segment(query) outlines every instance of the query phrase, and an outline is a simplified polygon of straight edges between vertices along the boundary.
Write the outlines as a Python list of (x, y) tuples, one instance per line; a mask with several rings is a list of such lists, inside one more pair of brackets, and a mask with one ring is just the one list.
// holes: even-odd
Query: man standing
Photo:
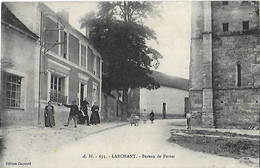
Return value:
[(82, 105), (84, 114), (84, 119), (87, 120), (87, 125), (90, 126), (89, 122), (88, 109), (89, 104), (87, 100), (87, 97), (84, 97), (86, 98), (82, 101)]
[(191, 129), (191, 114), (188, 110), (186, 114), (187, 124), (187, 129)]
[(57, 105), (63, 105), (68, 108), (70, 108), (70, 111), (68, 120), (66, 125), (63, 125), (67, 127), (72, 119), (74, 120), (74, 126), (76, 129), (77, 125), (77, 115), (79, 111), (77, 104), (76, 106), (76, 101), (72, 101), (72, 105), (64, 104), (61, 103)]

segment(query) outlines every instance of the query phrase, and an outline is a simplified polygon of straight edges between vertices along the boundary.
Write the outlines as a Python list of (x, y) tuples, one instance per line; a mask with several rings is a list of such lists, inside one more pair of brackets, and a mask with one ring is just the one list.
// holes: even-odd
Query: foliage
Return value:
[[(99, 10), (97, 13), (92, 12), (87, 14), (80, 20), (81, 24), (81, 27), (87, 27), (90, 31), (90, 39), (99, 50), (103, 57), (103, 90), (108, 93), (112, 90), (127, 92), (129, 88), (145, 87), (149, 89), (155, 89), (159, 87), (159, 85), (154, 79), (149, 76), (151, 72), (150, 68), (153, 67), (157, 68), (159, 65), (159, 59), (163, 57), (159, 52), (150, 47), (146, 43), (147, 40), (157, 40), (155, 32), (151, 29), (143, 24), (143, 20), (149, 15), (159, 13), (156, 9), (156, 4), (153, 2), (146, 2), (132, 1), (130, 2), (101, 2), (98, 4)], [(127, 101), (126, 96), (126, 92), (123, 96), (123, 100)]]

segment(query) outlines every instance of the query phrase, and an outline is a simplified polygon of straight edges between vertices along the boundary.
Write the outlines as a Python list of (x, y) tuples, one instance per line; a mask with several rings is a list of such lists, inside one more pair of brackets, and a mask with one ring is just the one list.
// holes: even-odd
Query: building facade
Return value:
[[(38, 123), (44, 124), (44, 109), (48, 101), (52, 100), (55, 110), (55, 119), (57, 125), (63, 125), (67, 120), (69, 109), (62, 106), (56, 106), (60, 103), (66, 103), (70, 104), (73, 100), (76, 100), (79, 107), (86, 96), (90, 106), (91, 107), (96, 101), (101, 107), (101, 92), (102, 70), (102, 59), (100, 54), (86, 37), (68, 23), (68, 13), (63, 11), (56, 13), (44, 4), (36, 2), (7, 2), (6, 5), (29, 29), (39, 37), (38, 41), (39, 55), (37, 55), (38, 61), (38, 78), (39, 76), (38, 88), (40, 88), (38, 92), (37, 105), (38, 111), (34, 111), (38, 117)], [(29, 16), (27, 11), (32, 11)]]
[(185, 107), (185, 101), (187, 106), (189, 94), (188, 91), (188, 80), (183, 78), (175, 77), (170, 76), (160, 72), (152, 71), (154, 72), (150, 75), (160, 84), (160, 88), (153, 90), (149, 90), (145, 88), (140, 88), (134, 89), (129, 91), (128, 96), (128, 108), (130, 112), (134, 112), (148, 114), (153, 110), (155, 114), (156, 119), (171, 118), (184, 118), (186, 108)]
[(259, 36), (259, 5), (248, 1), (224, 1), (208, 2), (192, 2), (191, 46), (190, 69), (190, 86), (189, 90), (190, 104), (190, 108), (194, 118), (194, 122), (205, 127), (239, 127), (244, 128), (253, 127), (259, 124), (260, 77)]
[(1, 123), (5, 125), (5, 124), (10, 123), (20, 123), (37, 124), (37, 113), (34, 112), (37, 111), (37, 99), (39, 75), (38, 73), (39, 71), (39, 48), (37, 45), (38, 36), (31, 31), (21, 22), (14, 15), (4, 4), (2, 4), (1, 17), (1, 42), (2, 40), (1, 49), (1, 99), (2, 107), (4, 107), (3, 111), (1, 111)]

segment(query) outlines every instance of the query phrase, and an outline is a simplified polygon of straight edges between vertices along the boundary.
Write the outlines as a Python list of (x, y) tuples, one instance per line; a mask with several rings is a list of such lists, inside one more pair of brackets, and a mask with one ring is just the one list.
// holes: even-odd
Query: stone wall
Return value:
[(259, 92), (260, 94), (260, 90), (259, 88), (257, 89), (231, 89), (222, 90), (224, 89), (214, 91), (214, 108), (216, 120), (216, 125), (217, 127), (226, 128), (234, 127), (241, 128), (246, 128), (253, 127), (259, 124), (259, 118), (260, 102), (259, 104), (260, 99)]
[(129, 89), (128, 96), (128, 110), (130, 113), (135, 112), (141, 113), (140, 112), (140, 88), (135, 88), (137, 89)]
[[(260, 75), (259, 46), (259, 13), (258, 9), (248, 2), (228, 1), (228, 5), (223, 5), (222, 1), (211, 2), (212, 8), (212, 30), (208, 32), (207, 26), (209, 10), (206, 3), (200, 2), (193, 2), (191, 40), (190, 87), (190, 109), (194, 118), (193, 120), (194, 124), (206, 125), (210, 125), (209, 121), (212, 120), (212, 116), (205, 115), (205, 103), (210, 100), (204, 96), (208, 96), (204, 91), (211, 88), (209, 86), (211, 82), (207, 79), (212, 75), (213, 102), (214, 125), (217, 127), (235, 127), (246, 128), (256, 126), (259, 121), (259, 99)], [(203, 36), (212, 32), (212, 73), (208, 70), (204, 72), (202, 68), (207, 62), (209, 54), (203, 50), (208, 48), (207, 39)], [(249, 21), (249, 30), (243, 30), (243, 21)], [(228, 23), (229, 26), (228, 31), (223, 31), (223, 23)], [(239, 78), (238, 63), (241, 67), (241, 80)], [(238, 85), (240, 80), (241, 86)], [(204, 82), (205, 79), (209, 81)]]
[(190, 106), (190, 110), (192, 114), (193, 119), (192, 120), (192, 125), (200, 125), (202, 124), (201, 117), (202, 113), (203, 99), (202, 94), (202, 90), (190, 90), (189, 93)]
[[(257, 125), (259, 121), (259, 97), (260, 77), (259, 73), (260, 65), (256, 58), (259, 57), (257, 47), (259, 41), (259, 33), (256, 29), (258, 28), (259, 22), (258, 16), (254, 7), (250, 3), (234, 2), (229, 2), (229, 4), (223, 6), (221, 2), (213, 2), (213, 75), (214, 99), (215, 127), (233, 127), (246, 128)], [(238, 85), (238, 64), (241, 64), (241, 86)], [(223, 32), (222, 27), (222, 23), (229, 23), (229, 31)], [(243, 30), (243, 21), (249, 21), (249, 30)]]
[(107, 121), (112, 121), (119, 120), (119, 117), (121, 117), (122, 111), (122, 102), (118, 101), (115, 97), (108, 95), (104, 93), (102, 93), (101, 101), (102, 106), (101, 111), (101, 116), (103, 116), (102, 120)]
[(260, 65), (257, 61), (257, 56), (259, 56), (255, 50), (256, 46), (258, 42), (258, 34), (249, 34), (247, 35), (235, 35), (216, 37), (213, 40), (213, 70), (214, 68), (213, 75), (213, 83), (215, 88), (237, 87), (237, 63), (240, 62), (241, 66), (241, 86), (249, 86), (253, 87), (260, 86), (259, 79), (260, 78), (259, 73), (259, 69)]

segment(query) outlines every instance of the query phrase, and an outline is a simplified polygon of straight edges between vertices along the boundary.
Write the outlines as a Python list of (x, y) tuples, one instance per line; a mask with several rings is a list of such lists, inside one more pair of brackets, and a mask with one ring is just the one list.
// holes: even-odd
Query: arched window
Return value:
[(239, 60), (237, 63), (237, 86), (240, 87), (241, 85), (241, 64)]

